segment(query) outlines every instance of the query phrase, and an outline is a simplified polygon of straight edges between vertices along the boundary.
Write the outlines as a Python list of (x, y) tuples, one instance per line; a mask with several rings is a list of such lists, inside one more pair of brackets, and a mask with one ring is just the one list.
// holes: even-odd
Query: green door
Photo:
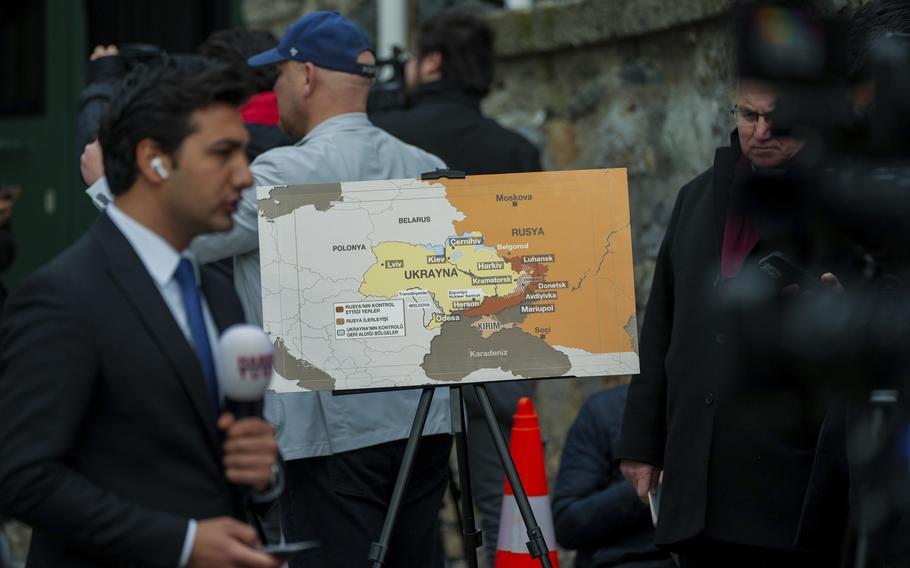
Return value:
[(4, 2), (0, 12), (0, 153), (0, 180), (20, 186), (23, 192), (13, 210), (12, 226), (18, 249), (16, 261), (2, 278), (11, 287), (23, 276), (46, 262), (81, 234), (95, 216), (90, 203), (83, 195), (74, 146), (74, 120), (79, 92), (84, 82), (84, 14), (81, 2), (65, 0), (33, 0), (18, 2)]
[(191, 53), (213, 30), (241, 25), (242, 0), (72, 0), (0, 0), (0, 182), (21, 186), (23, 192), (13, 211), (13, 231), (18, 247), (17, 260), (1, 277), (10, 289), (24, 276), (45, 263), (79, 237), (97, 217), (97, 212), (84, 194), (85, 186), (79, 173), (75, 129), (79, 93), (84, 88), (88, 57), (94, 45), (139, 42), (158, 44), (170, 53)]

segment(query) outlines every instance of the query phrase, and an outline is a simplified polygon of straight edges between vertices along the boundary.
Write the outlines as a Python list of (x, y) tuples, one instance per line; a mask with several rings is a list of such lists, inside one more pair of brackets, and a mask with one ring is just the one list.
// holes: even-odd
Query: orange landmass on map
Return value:
[[(478, 231), (485, 237), (484, 245), (496, 248), (501, 256), (529, 267), (534, 264), (521, 259), (526, 256), (553, 255), (555, 260), (536, 265), (546, 267), (545, 282), (565, 288), (547, 288), (548, 284), (533, 283), (518, 298), (518, 303), (530, 292), (557, 292), (557, 300), (539, 300), (532, 305), (555, 304), (555, 313), (529, 313), (519, 327), (537, 336), (544, 335), (547, 343), (597, 353), (629, 352), (633, 350), (631, 337), (624, 329), (635, 312), (627, 181), (625, 169), (476, 176), (463, 180), (445, 180), (448, 200), (466, 216), (455, 224), (456, 234)], [(490, 313), (487, 302), (495, 299), (491, 297), (476, 309), (478, 315)], [(513, 301), (517, 298), (506, 297), (496, 301)]]
[(523, 270), (529, 274), (528, 284), (509, 295), (486, 297), (479, 306), (464, 311), (463, 316), (472, 317), (495, 314), (522, 303), (529, 290), (536, 286), (536, 282), (543, 280), (548, 269), (545, 265), (538, 264), (532, 265), (523, 265), (519, 256), (511, 259), (506, 259), (511, 265), (513, 270), (519, 273)]

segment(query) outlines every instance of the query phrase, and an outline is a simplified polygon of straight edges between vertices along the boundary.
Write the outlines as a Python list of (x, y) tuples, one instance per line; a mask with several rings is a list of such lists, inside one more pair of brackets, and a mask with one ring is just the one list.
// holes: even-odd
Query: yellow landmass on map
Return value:
[[(425, 290), (431, 293), (443, 316), (478, 308), (485, 298), (511, 295), (524, 283), (521, 279), (524, 273), (519, 273), (494, 250), (474, 243), (471, 239), (482, 240), (481, 233), (472, 233), (461, 237), (450, 239), (444, 244), (444, 255), (438, 255), (432, 250), (422, 245), (399, 242), (384, 242), (372, 248), (377, 260), (366, 272), (359, 291), (364, 295), (389, 298), (398, 297), (401, 291), (418, 289)], [(446, 320), (435, 316), (427, 325), (428, 330), (439, 326)]]

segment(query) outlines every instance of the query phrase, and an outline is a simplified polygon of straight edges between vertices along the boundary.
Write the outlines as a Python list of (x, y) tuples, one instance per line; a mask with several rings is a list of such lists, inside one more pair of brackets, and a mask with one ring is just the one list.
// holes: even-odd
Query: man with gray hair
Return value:
[[(659, 254), (641, 336), (641, 373), (633, 378), (628, 391), (620, 443), (616, 453), (623, 474), (644, 501), (651, 501), (657, 511), (656, 544), (679, 553), (680, 568), (726, 566), (750, 567), (819, 565), (817, 555), (793, 546), (816, 445), (819, 423), (790, 368), (769, 356), (753, 369), (743, 366), (743, 353), (758, 351), (750, 332), (760, 324), (739, 319), (746, 287), (762, 285), (758, 260), (771, 253), (775, 244), (749, 204), (748, 179), (753, 171), (780, 171), (792, 166), (803, 148), (802, 140), (775, 132), (773, 115), (779, 96), (772, 86), (754, 80), (741, 80), (733, 113), (737, 124), (728, 146), (717, 149), (714, 166), (681, 188)], [(771, 289), (760, 305), (769, 313), (776, 308), (779, 291)], [(832, 275), (824, 275), (818, 285), (831, 284)]]
[[(291, 561), (292, 566), (345, 567), (366, 565), (370, 545), (379, 535), (420, 394), (417, 390), (332, 397), (329, 392), (268, 395), (265, 405), (266, 416), (277, 428), (280, 448), (287, 463), (287, 484), (283, 509), (283, 529), (289, 541), (316, 539), (322, 544), (319, 550)], [(297, 144), (264, 152), (252, 163), (251, 170), (257, 186), (412, 178), (445, 166), (439, 158), (403, 142), (372, 125), (364, 112), (374, 70), (374, 56), (366, 35), (354, 23), (336, 13), (317, 11), (304, 16), (289, 28), (276, 47), (249, 59), (251, 65), (277, 64), (279, 75), (275, 86), (282, 129), (302, 138)], [(443, 390), (435, 396), (388, 556), (390, 566), (443, 566), (437, 518), (446, 484), (451, 443), (448, 393)], [(204, 263), (234, 257), (235, 283), (249, 320), (262, 324), (262, 313), (256, 188), (248, 188), (235, 215), (233, 231), (195, 240), (192, 249)]]

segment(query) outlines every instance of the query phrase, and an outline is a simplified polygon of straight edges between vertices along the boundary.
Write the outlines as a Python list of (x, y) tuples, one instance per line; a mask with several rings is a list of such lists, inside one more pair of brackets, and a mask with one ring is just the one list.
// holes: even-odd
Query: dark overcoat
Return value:
[(802, 384), (794, 376), (792, 366), (770, 347), (776, 342), (776, 293), (772, 299), (743, 293), (753, 284), (762, 282), (756, 262), (775, 247), (761, 238), (747, 258), (740, 274), (728, 281), (720, 277), (720, 264), (727, 213), (741, 152), (735, 131), (730, 146), (717, 149), (713, 166), (680, 190), (659, 254), (640, 341), (641, 373), (631, 381), (617, 457), (653, 464), (665, 472), (656, 539), (659, 544), (674, 545), (696, 537), (785, 550), (793, 545), (816, 442), (819, 421)]
[[(189, 520), (225, 516), (245, 517), (240, 501), (224, 475), (222, 439), (215, 425), (216, 413), (209, 401), (199, 361), (138, 255), (107, 215), (103, 214), (88, 232), (57, 258), (25, 280), (7, 302), (0, 331), (0, 511), (34, 526), (28, 567), (142, 566), (172, 568), (178, 565)], [(243, 321), (242, 309), (231, 282), (209, 268), (201, 268), (201, 287), (219, 331)]]

